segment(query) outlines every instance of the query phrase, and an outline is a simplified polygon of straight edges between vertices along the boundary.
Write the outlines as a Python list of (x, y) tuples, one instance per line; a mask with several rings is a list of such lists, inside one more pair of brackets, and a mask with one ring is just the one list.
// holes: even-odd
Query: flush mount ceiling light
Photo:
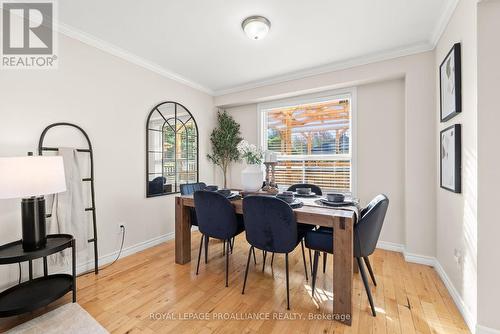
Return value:
[(242, 27), (244, 31), (249, 38), (253, 40), (259, 40), (264, 38), (269, 32), (271, 23), (268, 19), (262, 16), (252, 16), (245, 19), (242, 23)]

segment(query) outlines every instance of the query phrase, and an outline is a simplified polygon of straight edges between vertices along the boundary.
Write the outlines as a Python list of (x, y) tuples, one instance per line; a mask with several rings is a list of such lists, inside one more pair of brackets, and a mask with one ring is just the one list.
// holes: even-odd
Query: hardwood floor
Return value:
[[(207, 265), (201, 262), (199, 276), (195, 275), (199, 241), (199, 233), (193, 232), (192, 258), (191, 264), (177, 266), (174, 262), (174, 242), (170, 241), (120, 260), (112, 266), (101, 271), (99, 275), (89, 274), (78, 278), (78, 303), (83, 307), (111, 333), (165, 333), (170, 332), (185, 333), (298, 333), (423, 333), (469, 333), (466, 325), (442, 282), (433, 268), (405, 262), (401, 254), (378, 249), (371, 258), (378, 285), (372, 289), (378, 317), (371, 317), (368, 301), (359, 275), (355, 274), (353, 303), (354, 307), (352, 328), (327, 319), (312, 320), (308, 317), (327, 317), (332, 309), (332, 266), (330, 262), (325, 275), (319, 269), (315, 299), (311, 298), (310, 283), (305, 280), (300, 245), (290, 257), (290, 288), (291, 310), (286, 312), (286, 298), (284, 264), (284, 255), (275, 255), (273, 268), (268, 255), (264, 274), (262, 270), (262, 252), (257, 252), (257, 266), (251, 263), (245, 295), (241, 295), (244, 271), (249, 247), (243, 236), (238, 237), (230, 261), (229, 288), (224, 287), (224, 261), (221, 242), (211, 240), (209, 250), (209, 261)], [(70, 301), (69, 295), (44, 309), (34, 313), (0, 320), (0, 332)], [(261, 317), (256, 320), (240, 319), (246, 316)], [(239, 319), (224, 319), (228, 314)], [(191, 316), (199, 319), (187, 320)], [(208, 317), (210, 321), (199, 318)]]

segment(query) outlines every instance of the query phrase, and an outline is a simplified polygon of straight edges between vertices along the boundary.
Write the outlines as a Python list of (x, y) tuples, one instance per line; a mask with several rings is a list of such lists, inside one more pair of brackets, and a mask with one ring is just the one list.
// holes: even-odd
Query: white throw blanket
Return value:
[[(65, 192), (54, 195), (52, 209), (52, 217), (47, 227), (49, 234), (62, 233), (72, 234), (76, 241), (77, 257), (86, 256), (88, 247), (88, 225), (86, 219), (85, 207), (82, 189), (82, 178), (78, 161), (78, 153), (76, 149), (70, 148), (59, 148), (58, 154), (63, 157), (67, 189)], [(70, 252), (62, 252), (61, 255), (54, 257), (54, 263), (61, 265), (65, 265), (70, 264)]]

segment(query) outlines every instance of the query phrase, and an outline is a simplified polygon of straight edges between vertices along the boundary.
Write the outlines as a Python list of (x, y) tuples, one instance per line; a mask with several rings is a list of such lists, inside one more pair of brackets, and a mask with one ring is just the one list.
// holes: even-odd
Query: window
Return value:
[(278, 164), (276, 168), (276, 182), (281, 187), (287, 187), (296, 183), (308, 183), (315, 184), (327, 191), (353, 192), (353, 137), (352, 92), (327, 96), (312, 96), (305, 98), (268, 103), (259, 105), (258, 111), (260, 115), (261, 133), (260, 140), (264, 150), (270, 150), (278, 153)]
[(147, 120), (147, 136), (146, 140), (147, 154), (146, 160), (147, 164), (147, 196), (150, 197), (179, 192), (181, 184), (198, 182), (198, 131), (196, 123), (189, 111), (179, 103), (171, 102), (165, 102), (156, 106), (150, 113)]

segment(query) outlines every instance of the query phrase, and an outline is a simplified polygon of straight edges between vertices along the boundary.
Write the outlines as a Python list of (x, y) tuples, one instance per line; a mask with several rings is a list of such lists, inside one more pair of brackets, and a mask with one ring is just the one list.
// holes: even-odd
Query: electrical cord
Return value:
[(124, 242), (125, 234), (125, 227), (124, 225), (120, 225), (120, 227), (122, 231), (122, 238), (120, 248), (117, 257), (109, 264), (99, 269), (102, 270), (103, 270), (111, 266), (120, 258), (122, 251)]

